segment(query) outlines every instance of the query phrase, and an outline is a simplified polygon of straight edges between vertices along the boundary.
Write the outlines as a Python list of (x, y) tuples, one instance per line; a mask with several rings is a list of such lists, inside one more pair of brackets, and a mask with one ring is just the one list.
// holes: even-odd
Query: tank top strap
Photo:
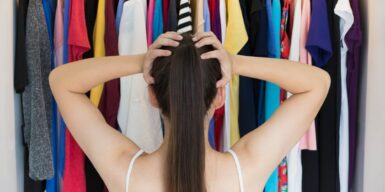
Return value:
[(125, 191), (126, 192), (128, 192), (128, 186), (130, 178), (130, 177), (133, 167), (134, 164), (136, 159), (144, 152), (143, 149), (140, 149), (139, 151), (135, 153), (135, 154), (130, 161), (128, 168), (127, 174), (126, 176)]
[(240, 192), (244, 192), (243, 179), (242, 171), (241, 169), (240, 162), (235, 152), (231, 149), (228, 150), (228, 151), (232, 156), (235, 162), (237, 170), (239, 181), (240, 188)]

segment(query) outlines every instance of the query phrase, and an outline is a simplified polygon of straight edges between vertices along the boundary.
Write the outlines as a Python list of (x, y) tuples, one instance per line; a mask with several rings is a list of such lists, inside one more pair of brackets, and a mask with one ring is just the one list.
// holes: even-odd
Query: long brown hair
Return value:
[(183, 34), (183, 39), (178, 47), (162, 47), (172, 51), (172, 56), (158, 58), (154, 61), (151, 74), (154, 78), (155, 82), (152, 87), (163, 115), (169, 120), (170, 124), (169, 144), (167, 151), (166, 180), (166, 188), (168, 192), (202, 192), (206, 191), (206, 185), (204, 179), (205, 161), (204, 130), (204, 118), (217, 92), (216, 83), (222, 76), (219, 61), (215, 59), (202, 60), (199, 56), (203, 53), (214, 49), (212, 46), (205, 46), (199, 49), (195, 47), (190, 33)]

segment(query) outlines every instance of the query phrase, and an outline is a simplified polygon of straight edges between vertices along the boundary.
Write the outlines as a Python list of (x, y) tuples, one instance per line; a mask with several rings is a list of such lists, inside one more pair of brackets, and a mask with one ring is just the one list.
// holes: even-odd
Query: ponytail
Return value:
[(205, 138), (204, 121), (206, 113), (210, 106), (216, 94), (216, 81), (221, 78), (221, 73), (218, 61), (214, 59), (204, 60), (200, 60), (200, 54), (213, 48), (207, 46), (201, 49), (195, 47), (190, 35), (183, 34), (184, 38), (178, 47), (174, 48), (166, 48), (172, 50), (172, 56), (160, 58), (154, 61), (152, 72), (155, 82), (153, 86), (154, 91), (162, 112), (168, 119), (170, 123), (169, 134), (169, 142), (167, 152), (166, 181), (167, 191), (172, 192), (205, 192), (206, 188), (204, 170), (205, 172)]

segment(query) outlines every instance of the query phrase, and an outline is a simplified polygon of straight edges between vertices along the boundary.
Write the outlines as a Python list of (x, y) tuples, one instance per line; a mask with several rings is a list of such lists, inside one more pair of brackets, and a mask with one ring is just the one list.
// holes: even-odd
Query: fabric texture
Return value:
[[(247, 33), (245, 27), (243, 20), (242, 13), (240, 7), (239, 1), (231, 0), (227, 0), (226, 3), (227, 7), (228, 19), (227, 23), (226, 36), (224, 42), (224, 46), (227, 51), (232, 54), (238, 53), (247, 41), (248, 39)], [(231, 126), (230, 131), (230, 146), (234, 144), (240, 138), (239, 134), (238, 117), (239, 104), (238, 100), (239, 89), (238, 91), (239, 85), (239, 77), (234, 75), (230, 81), (230, 114), (231, 112), (230, 121)]]
[(360, 55), (363, 33), (361, 28), (360, 7), (360, 2), (357, 0), (350, 0), (350, 4), (353, 12), (354, 20), (353, 25), (345, 36), (345, 40), (348, 48), (347, 59), (347, 74), (346, 76), (347, 86), (349, 118), (349, 182), (349, 189), (351, 190), (353, 183), (353, 179), (355, 172), (356, 157), (357, 147), (357, 133), (358, 105), (359, 76), (360, 64)]
[(188, 0), (180, 0), (179, 11), (178, 19), (178, 23), (177, 32), (182, 33), (192, 31), (192, 18), (191, 13), (192, 13), (190, 4)]
[[(268, 56), (272, 58), (280, 58), (280, 34), (281, 12), (280, 0), (274, 0), (271, 2), (268, 0), (266, 4), (267, 11), (268, 17)], [(265, 97), (265, 120), (268, 120), (279, 106), (280, 98), (280, 88), (275, 84), (270, 82), (266, 82)], [(266, 184), (265, 189), (266, 192), (278, 192), (278, 169), (275, 169)]]
[(24, 90), (25, 86), (27, 86), (28, 82), (27, 68), (26, 61), (25, 36), (26, 36), (26, 22), (27, 10), (29, 2), (29, 0), (20, 0), (17, 9), (17, 22), (16, 27), (17, 31), (16, 38), (16, 48), (14, 72), (14, 87), (17, 93), (22, 93)]
[[(287, 156), (288, 179), (288, 191), (302, 192), (302, 169), (301, 154), (301, 150), (298, 142), (290, 151)], [(294, 4), (293, 16), (292, 23), (291, 40), (290, 49), (289, 60), (298, 62), (300, 57), (300, 34), (301, 26), (302, 4), (302, 0), (296, 0)], [(288, 92), (286, 96), (288, 98), (293, 95)]]
[[(94, 34), (93, 38), (94, 44), (94, 57), (101, 57), (105, 56), (105, 45), (104, 41), (105, 31), (105, 14), (106, 0), (99, 0), (96, 18), (96, 22), (94, 28)], [(91, 101), (95, 106), (99, 106), (100, 99), (103, 91), (103, 84), (102, 84), (95, 87), (91, 90), (90, 97)]]
[(152, 40), (155, 41), (158, 37), (159, 35), (163, 33), (163, 21), (162, 4), (162, 0), (155, 0), (154, 17), (152, 25), (153, 27)]
[(54, 174), (54, 169), (52, 153), (51, 136), (51, 122), (52, 116), (51, 99), (52, 95), (48, 83), (48, 76), (51, 70), (51, 51), (49, 37), (42, 2), (38, 0), (31, 0), (28, 6), (26, 20), (26, 53), (27, 71), (29, 83), (25, 88), (24, 92), (22, 95), (22, 101), (24, 121), (24, 130), (23, 128), (24, 139), (29, 151), (29, 176), (35, 180), (42, 180), (51, 178)]
[(341, 110), (340, 114), (339, 137), (339, 167), (340, 189), (341, 192), (348, 192), (349, 165), (349, 133), (348, 104), (346, 80), (347, 68), (346, 63), (346, 59), (348, 49), (345, 41), (345, 37), (348, 31), (351, 27), (353, 25), (354, 19), (353, 13), (350, 4), (349, 0), (339, 0), (336, 5), (334, 9), (334, 13), (340, 17), (340, 30), (341, 52), (341, 82)]
[[(65, 163), (63, 181), (63, 192), (71, 191), (72, 192), (86, 192), (86, 182), (84, 164), (84, 155), (80, 147), (67, 129), (65, 133)], [(82, 55), (89, 49), (90, 49), (90, 45), (88, 40), (86, 24), (85, 15), (85, 5), (84, 0), (79, 0), (70, 2), (69, 14), (68, 37), (68, 61), (70, 62), (82, 59)]]
[[(161, 127), (160, 114), (159, 110), (151, 106), (148, 99), (147, 85), (143, 78), (143, 74), (136, 74), (120, 78), (121, 86), (120, 85), (121, 96), (118, 114), (118, 122), (123, 134), (127, 136), (140, 147), (140, 148), (149, 153), (154, 151), (159, 147), (162, 142), (163, 138)], [(131, 0), (124, 3), (122, 18), (120, 26), (119, 39), (119, 55), (139, 54), (147, 51), (145, 18), (146, 0)], [(135, 20), (131, 18), (136, 18)]]
[[(309, 36), (311, 36), (313, 31), (317, 31), (318, 26), (316, 25), (311, 26), (311, 23), (313, 23), (318, 20), (311, 21), (311, 5), (310, 0), (303, 0), (302, 9), (301, 19), (300, 36), (300, 53), (299, 62), (307, 64), (312, 65), (312, 55), (307, 51), (306, 46), (306, 45), (309, 40)], [(313, 121), (310, 126), (310, 127), (304, 136), (301, 138), (300, 143), (300, 149), (317, 150), (316, 137), (315, 122)], [(317, 9), (319, 9), (318, 6)]]
[[(58, 122), (58, 112), (57, 105), (53, 97), (51, 97), (52, 120), (51, 123), (51, 134), (52, 154), (54, 169), (54, 176), (50, 179), (46, 181), (46, 191), (50, 192), (58, 189), (58, 166), (58, 162), (57, 164), (58, 158), (57, 148), (58, 144), (58, 127), (59, 129)], [(54, 25), (56, 5), (56, 1), (52, 0), (43, 0), (44, 15), (45, 15), (46, 22), (49, 36), (51, 52), (51, 69), (55, 69), (54, 54)]]
[(321, 67), (325, 65), (331, 57), (333, 52), (330, 37), (330, 33), (328, 21), (327, 16), (328, 12), (326, 2), (326, 0), (321, 0), (319, 1), (312, 1), (311, 5), (312, 9), (311, 16), (311, 21), (309, 29), (309, 34), (306, 43), (306, 50), (310, 53), (312, 57), (315, 62), (314, 65)]

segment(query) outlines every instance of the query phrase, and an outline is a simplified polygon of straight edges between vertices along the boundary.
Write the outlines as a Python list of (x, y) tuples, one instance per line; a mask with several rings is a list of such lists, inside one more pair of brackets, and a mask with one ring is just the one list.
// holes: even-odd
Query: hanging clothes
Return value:
[(346, 72), (347, 74), (346, 58), (348, 49), (345, 42), (345, 37), (348, 31), (351, 27), (353, 25), (354, 19), (353, 13), (350, 4), (349, 0), (339, 0), (336, 5), (334, 9), (334, 13), (340, 17), (340, 33), (341, 49), (340, 47), (341, 55), (341, 82), (341, 110), (340, 114), (339, 137), (339, 167), (340, 189), (341, 192), (348, 192), (348, 185), (349, 163), (349, 128), (348, 121), (349, 123), (348, 114), (348, 106), (346, 82)]
[(170, 0), (163, 0), (162, 2), (163, 8), (162, 6), (163, 10), (162, 8), (163, 18), (163, 26), (164, 32), (167, 32), (167, 23), (168, 19), (169, 9)]
[[(94, 57), (94, 42), (92, 41), (93, 37), (93, 33), (96, 19), (98, 4), (98, 0), (85, 0), (85, 17), (87, 29), (88, 38), (90, 45), (90, 49), (86, 52), (83, 54), (83, 58), (90, 58)], [(97, 172), (95, 168), (90, 161), (86, 155), (85, 157), (85, 167), (86, 187), (87, 191), (98, 192), (104, 192), (104, 184), (100, 176)], [(89, 95), (89, 93), (86, 94)]]
[(162, 4), (162, 0), (155, 0), (154, 16), (152, 26), (153, 31), (152, 36), (152, 41), (155, 41), (163, 32), (163, 15), (162, 11), (163, 7)]
[[(225, 95), (226, 95), (225, 99), (224, 108), (224, 115), (221, 139), (221, 151), (228, 151), (230, 148), (230, 85), (226, 83), (225, 91)], [(226, 35), (227, 21), (226, 1), (225, 0), (221, 0), (219, 1), (220, 5), (220, 15), (222, 40), (222, 44), (224, 44), (225, 39)], [(206, 1), (208, 5), (208, 0), (206, 0)], [(211, 27), (211, 22), (210, 25)]]
[[(119, 106), (120, 96), (120, 82), (119, 78), (108, 81), (105, 83), (100, 102), (98, 107), (105, 119), (108, 124), (115, 129), (119, 129), (117, 119)], [(116, 31), (110, 29), (116, 29), (116, 19), (114, 13), (114, 8), (115, 0), (106, 1), (105, 18), (105, 34), (104, 38), (105, 50), (105, 56), (113, 56), (118, 55), (118, 37)]]
[[(86, 24), (85, 15), (85, 5), (84, 0), (70, 1), (69, 15), (68, 34), (68, 61), (70, 62), (74, 61), (81, 60), (84, 53), (90, 49), (90, 45), (88, 40)], [(66, 138), (65, 145), (66, 145), (65, 150), (66, 153), (65, 158), (65, 163), (63, 181), (63, 192), (86, 192), (86, 183), (84, 164), (84, 154), (80, 147), (67, 129), (65, 133)]]
[[(227, 23), (226, 36), (224, 42), (224, 46), (227, 51), (232, 54), (238, 53), (248, 40), (248, 38), (244, 23), (240, 6), (239, 1), (231, 0), (226, 0), (228, 19)], [(239, 102), (239, 76), (234, 75), (230, 81), (230, 112), (231, 116), (230, 122), (231, 126), (230, 131), (231, 131), (230, 136), (230, 147), (240, 138), (239, 133), (238, 118)]]
[(204, 5), (207, 0), (202, 0), (198, 1), (190, 1), (191, 5), (193, 22), (193, 34), (197, 33), (198, 32), (204, 32), (205, 27), (204, 12)]
[[(57, 105), (53, 97), (51, 97), (52, 114), (51, 129), (51, 136), (52, 154), (54, 169), (54, 176), (46, 182), (46, 190), (49, 192), (55, 191), (58, 187), (57, 183), (59, 178), (58, 179), (57, 164), (57, 157), (58, 135), (58, 121), (61, 121), (58, 117), (58, 112)], [(54, 18), (56, 7), (56, 1), (50, 0), (43, 0), (44, 15), (45, 15), (46, 22), (49, 36), (51, 52), (51, 70), (55, 68), (54, 55)]]
[[(25, 42), (26, 36), (26, 20), (29, 0), (20, 0), (17, 7), (16, 16), (16, 28), (17, 32), (16, 37), (15, 61), (14, 70), (14, 87), (17, 93), (22, 93), (28, 84), (28, 80), (26, 54), (26, 46)], [(45, 186), (44, 181), (35, 181), (29, 177), (29, 154), (27, 146), (25, 140), (24, 142), (25, 146), (24, 151), (24, 191), (26, 192), (31, 191), (42, 192), (45, 190)], [(22, 121), (21, 125), (24, 126), (24, 118), (22, 114), (21, 122)]]
[(191, 31), (192, 33), (192, 18), (191, 13), (192, 13), (190, 4), (188, 0), (180, 0), (179, 11), (178, 23), (177, 32), (179, 33), (183, 33)]
[(118, 2), (116, 14), (116, 30), (117, 34), (119, 34), (119, 30), (120, 26), (121, 18), (123, 10), (123, 4), (125, 0), (118, 0)]
[(155, 0), (148, 0), (149, 6), (148, 4), (147, 15), (147, 45), (150, 46), (152, 44), (153, 40), (153, 24), (154, 14), (155, 4)]
[[(119, 129), (117, 117), (118, 113), (120, 97), (120, 79), (116, 78), (104, 83), (104, 85), (98, 108), (106, 121), (112, 128)], [(105, 56), (113, 56), (118, 55), (118, 41), (117, 32), (111, 29), (116, 29), (115, 6), (115, 0), (110, 0), (105, 2), (105, 33), (104, 37), (105, 51)], [(104, 184), (99, 175), (95, 170), (92, 165), (89, 165), (87, 160), (86, 162), (88, 165), (86, 168), (92, 172), (86, 173), (89, 178), (87, 178), (87, 187), (90, 186), (87, 190), (90, 191), (104, 191)]]
[[(258, 106), (262, 103), (258, 103), (259, 100), (258, 97), (260, 81), (249, 77), (239, 76), (239, 113), (238, 118), (240, 136), (242, 137), (253, 130), (258, 127), (258, 113)], [(241, 49), (243, 50), (239, 53), (243, 55), (265, 56), (256, 54), (255, 47), (256, 49), (256, 43), (261, 43), (256, 40), (260, 35), (266, 31), (266, 27), (259, 26), (261, 21), (262, 22), (266, 25), (266, 21), (261, 20), (266, 19), (266, 15), (261, 15), (267, 12), (263, 10), (264, 6), (261, 0), (256, 1), (244, 0), (240, 0), (245, 25), (248, 33), (249, 39), (246, 45)], [(265, 43), (265, 48), (267, 45)]]
[[(281, 12), (280, 0), (267, 0), (266, 7), (267, 7), (268, 19), (268, 56), (272, 58), (280, 58), (280, 34)], [(275, 84), (270, 82), (266, 82), (265, 97), (265, 119), (268, 120), (279, 106), (280, 98), (280, 88)], [(266, 184), (265, 189), (266, 192), (278, 192), (278, 169), (275, 169)]]
[[(101, 57), (105, 56), (105, 45), (104, 41), (105, 33), (105, 12), (106, 0), (99, 0), (95, 26), (94, 31), (94, 39), (93, 37), (94, 45), (94, 57)], [(91, 90), (91, 94), (90, 95), (91, 101), (95, 106), (99, 106), (99, 104), (103, 89), (103, 84), (100, 84)]]
[(26, 57), (27, 71), (29, 83), (25, 88), (22, 97), (23, 113), (25, 124), (23, 132), (24, 134), (24, 139), (29, 151), (29, 176), (35, 180), (42, 180), (51, 178), (54, 174), (54, 169), (52, 153), (51, 137), (52, 115), (51, 100), (52, 96), (48, 82), (48, 76), (51, 70), (51, 51), (48, 31), (43, 8), (42, 1), (36, 0), (32, 0), (29, 2), (26, 19)]
[(353, 179), (355, 172), (357, 145), (357, 135), (358, 103), (358, 88), (359, 84), (358, 79), (359, 79), (360, 59), (360, 55), (362, 40), (363, 36), (361, 27), (360, 10), (360, 2), (357, 0), (350, 0), (351, 5), (354, 17), (354, 22), (352, 26), (346, 35), (345, 40), (348, 48), (347, 59), (347, 74), (346, 76), (347, 86), (349, 118), (349, 176), (349, 189), (351, 190), (353, 183)]
[[(203, 0), (203, 6), (202, 4), (203, 14), (203, 19), (201, 24), (203, 27), (204, 32), (208, 32), (211, 31), (210, 10), (209, 12), (208, 0)], [(211, 118), (209, 125), (208, 133), (208, 137), (210, 145), (212, 148), (216, 148), (215, 141), (215, 132), (214, 118)], [(198, 30), (200, 30), (196, 28), (199, 28), (199, 25), (196, 21), (194, 24), (194, 28)], [(195, 7), (199, 8), (199, 4)], [(199, 14), (198, 12), (197, 14)]]
[[(289, 37), (287, 33), (288, 23), (288, 19), (291, 5), (292, 1), (290, 0), (285, 0), (283, 1), (284, 5), (282, 7), (282, 11), (280, 33), (281, 42), (280, 40), (281, 47), (280, 48), (281, 54), (281, 58), (284, 59), (288, 59), (290, 50), (290, 41)], [(278, 190), (280, 192), (287, 192), (288, 190), (287, 166), (287, 158), (285, 157), (282, 161), (278, 167), (278, 177), (279, 175)], [(286, 90), (280, 88), (280, 104), (286, 100)]]
[[(159, 110), (151, 106), (148, 100), (148, 95), (147, 84), (144, 80), (142, 74), (136, 74), (120, 78), (121, 84), (121, 96), (118, 115), (118, 122), (123, 134), (127, 136), (141, 148), (148, 152), (152, 152), (159, 148), (163, 138), (161, 127), (160, 114)], [(123, 6), (123, 11), (119, 35), (119, 54), (122, 55), (138, 54), (147, 52), (146, 25), (145, 27), (146, 0), (131, 0), (125, 2)]]
[(168, 14), (167, 19), (167, 31), (177, 31), (177, 17), (178, 19), (177, 12), (177, 4), (176, 0), (169, 0)]
[[(222, 43), (221, 25), (220, 10), (219, 11), (220, 4), (219, 6), (220, 1), (218, 0), (211, 0), (207, 2), (210, 13), (210, 24), (211, 30)], [(220, 151), (222, 138), (221, 137), (223, 129), (224, 111), (224, 106), (221, 107), (215, 110), (212, 121), (214, 121), (213, 126), (214, 127), (210, 127), (210, 132), (214, 132), (214, 146), (217, 151)], [(210, 7), (213, 6), (215, 7)]]
[(20, 0), (18, 4), (17, 11), (17, 22), (16, 27), (17, 31), (16, 38), (16, 48), (14, 72), (14, 87), (17, 93), (22, 93), (27, 85), (28, 83), (28, 78), (26, 60), (26, 53), (25, 44), (26, 36), (25, 38), (26, 32), (26, 19), (29, 0)]
[[(298, 142), (290, 151), (287, 156), (287, 160), (288, 178), (288, 191), (302, 192), (302, 169), (301, 154), (301, 150)], [(294, 9), (290, 11), (292, 16), (291, 38), (290, 47), (289, 60), (299, 62), (300, 54), (300, 39), (302, 7), (302, 0), (297, 0), (293, 2)], [(288, 98), (293, 95), (288, 92), (286, 96)]]
[[(327, 9), (333, 54), (325, 66), (321, 68), (328, 72), (331, 78), (331, 83), (328, 94), (316, 118), (317, 136), (318, 164), (319, 163), (318, 171), (319, 171), (318, 190), (321, 192), (331, 192), (340, 191), (338, 160), (339, 138), (339, 118), (341, 102), (340, 93), (341, 95), (340, 60), (340, 33), (339, 29), (340, 25), (338, 16), (333, 13), (337, 0), (327, 0)], [(307, 183), (309, 186), (313, 183), (311, 175), (305, 175), (304, 171), (304, 178), (308, 179)], [(311, 161), (307, 162), (303, 161), (304, 167), (316, 167)], [(311, 164), (313, 165), (306, 165)]]

